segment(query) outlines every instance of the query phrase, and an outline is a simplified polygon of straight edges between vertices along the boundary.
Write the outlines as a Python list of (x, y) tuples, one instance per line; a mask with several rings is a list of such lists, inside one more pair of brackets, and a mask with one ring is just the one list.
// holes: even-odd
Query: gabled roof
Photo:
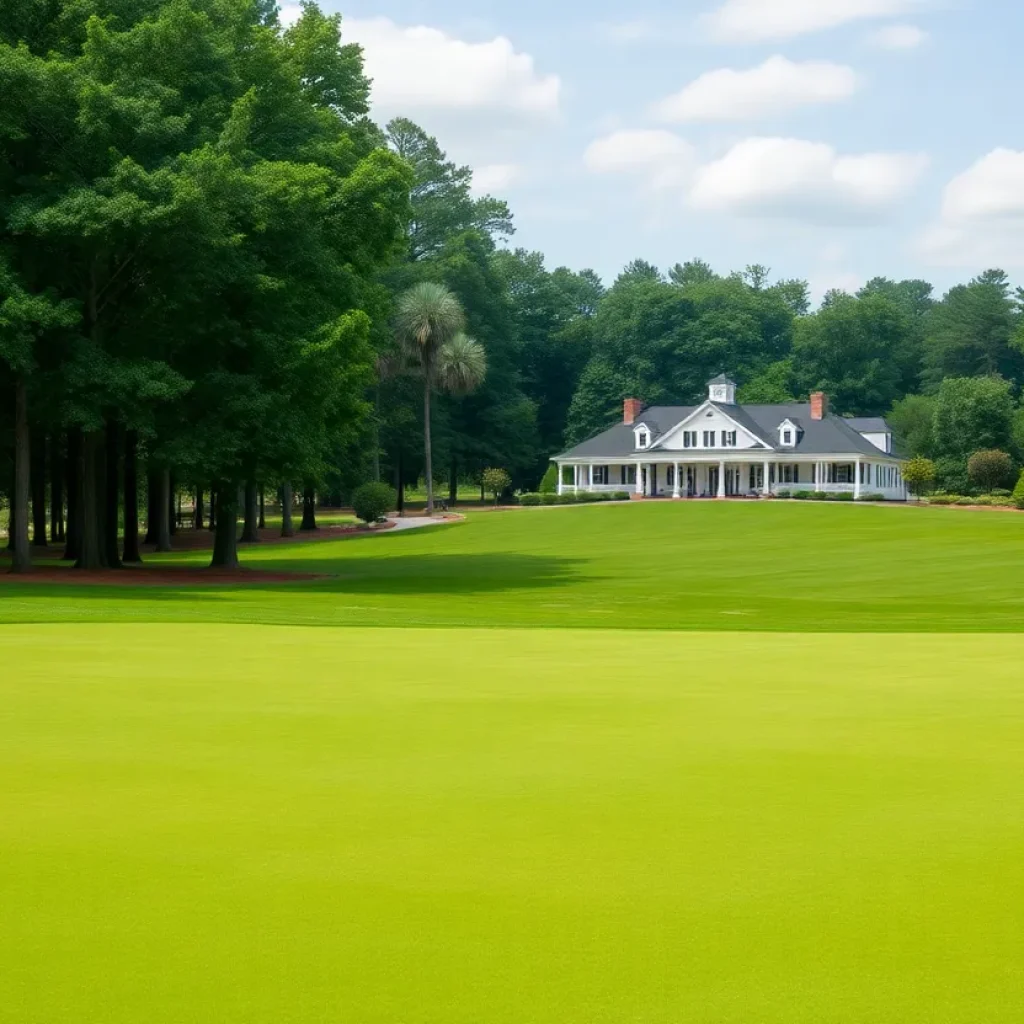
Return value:
[[(861, 434), (854, 424), (865, 421), (849, 420), (830, 414), (824, 420), (812, 420), (808, 403), (791, 403), (779, 405), (725, 405), (721, 403), (702, 403), (696, 406), (653, 406), (644, 410), (640, 421), (651, 431), (651, 446), (703, 406), (713, 407), (734, 420), (756, 437), (768, 442), (774, 448), (778, 444), (778, 427), (788, 418), (798, 428), (799, 436), (795, 446), (782, 449), (786, 455), (862, 455), (877, 458), (885, 455)], [(588, 458), (606, 458), (608, 462), (629, 461), (640, 454), (635, 447), (634, 426), (620, 423), (557, 456), (561, 459)], [(764, 448), (753, 448), (752, 452), (765, 452)], [(899, 457), (893, 452), (890, 457)]]
[(856, 417), (845, 420), (855, 429), (861, 432), (874, 433), (892, 433), (891, 428), (885, 419), (881, 417), (869, 417), (861, 418)]
[(721, 374), (708, 382), (709, 386), (726, 384), (731, 385), (735, 383), (725, 374)]

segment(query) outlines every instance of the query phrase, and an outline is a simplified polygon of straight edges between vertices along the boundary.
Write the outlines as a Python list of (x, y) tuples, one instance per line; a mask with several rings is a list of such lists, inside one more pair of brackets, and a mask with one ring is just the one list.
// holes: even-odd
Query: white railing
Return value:
[[(795, 492), (813, 492), (817, 491), (827, 493), (855, 493), (855, 483), (824, 483), (800, 482), (798, 483), (775, 483), (772, 487), (772, 492), (777, 495), (781, 492), (787, 492), (791, 494)], [(862, 485), (862, 490), (867, 491), (867, 487)]]
[(589, 485), (585, 482), (577, 487), (571, 484), (563, 484), (563, 491), (571, 493), (577, 492), (600, 493), (631, 492), (636, 490), (636, 484), (597, 484)]

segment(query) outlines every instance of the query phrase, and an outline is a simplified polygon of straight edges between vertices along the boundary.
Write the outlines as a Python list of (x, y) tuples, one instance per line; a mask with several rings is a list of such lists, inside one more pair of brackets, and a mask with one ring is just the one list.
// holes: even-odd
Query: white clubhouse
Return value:
[(902, 474), (903, 460), (893, 451), (892, 432), (883, 418), (847, 419), (830, 413), (828, 398), (822, 391), (811, 395), (809, 402), (778, 405), (737, 405), (735, 384), (723, 375), (709, 382), (707, 400), (697, 407), (646, 406), (636, 398), (625, 400), (622, 422), (554, 458), (559, 470), (559, 491), (629, 491), (636, 497), (709, 498), (786, 495), (798, 491), (849, 493), (857, 500), (867, 495), (893, 501), (907, 500)]

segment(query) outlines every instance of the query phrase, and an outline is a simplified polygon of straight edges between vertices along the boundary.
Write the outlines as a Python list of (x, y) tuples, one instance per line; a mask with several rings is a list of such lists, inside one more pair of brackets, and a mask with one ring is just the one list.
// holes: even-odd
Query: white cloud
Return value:
[(900, 24), (887, 26), (878, 30), (871, 35), (870, 40), (873, 45), (881, 49), (892, 50), (908, 50), (915, 49), (922, 45), (928, 38), (928, 33), (916, 26), (907, 24)]
[(386, 18), (344, 20), (344, 38), (363, 45), (366, 71), (372, 82), (372, 98), (375, 108), (412, 114), (424, 110), (498, 110), (548, 118), (558, 112), (561, 86), (558, 75), (538, 73), (532, 56), (516, 51), (510, 40), (500, 36), (486, 42), (470, 43), (428, 26), (400, 26)]
[(704, 22), (713, 37), (724, 42), (758, 42), (791, 38), (801, 35), (834, 28), (853, 21), (899, 15), (917, 7), (920, 0), (726, 0), (721, 6), (704, 16)]
[(607, 40), (616, 43), (625, 44), (639, 42), (653, 38), (656, 34), (656, 27), (653, 22), (643, 19), (636, 19), (619, 22), (606, 22), (597, 26), (598, 35)]
[(699, 168), (688, 199), (694, 208), (749, 216), (776, 217), (813, 223), (855, 224), (879, 217), (897, 203), (911, 188), (927, 166), (927, 157), (917, 153), (877, 153), (843, 156), (826, 144), (795, 139), (754, 137), (738, 142), (723, 157)]
[(720, 69), (701, 75), (678, 93), (663, 100), (655, 108), (656, 115), (663, 120), (675, 122), (744, 120), (779, 114), (804, 106), (839, 101), (853, 95), (858, 85), (856, 73), (847, 66), (821, 61), (793, 62), (782, 56), (773, 56), (757, 67), (745, 70)]
[(920, 246), (925, 256), (937, 263), (956, 266), (990, 264), (1024, 267), (1024, 152), (1000, 148), (990, 152), (948, 183), (944, 191), (940, 219), (925, 233)]
[(616, 131), (591, 143), (584, 155), (584, 164), (593, 173), (634, 173), (646, 179), (649, 184), (661, 188), (677, 186), (684, 183), (692, 171), (695, 152), (690, 144), (672, 132), (661, 130)]
[(498, 193), (508, 188), (523, 178), (523, 168), (515, 164), (491, 164), (474, 168), (472, 186), (474, 194), (483, 195)]

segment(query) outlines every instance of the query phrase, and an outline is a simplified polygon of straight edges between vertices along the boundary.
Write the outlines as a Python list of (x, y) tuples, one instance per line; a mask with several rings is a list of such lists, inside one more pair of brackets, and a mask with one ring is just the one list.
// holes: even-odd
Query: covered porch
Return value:
[(626, 491), (639, 498), (709, 499), (768, 497), (802, 491), (849, 493), (856, 499), (863, 493), (877, 490), (893, 498), (902, 488), (902, 480), (886, 467), (880, 467), (860, 458), (842, 461), (824, 460), (794, 460), (735, 458), (688, 458), (684, 459), (639, 460), (625, 465), (610, 465), (596, 460), (559, 464), (559, 493), (584, 491), (612, 493)]

